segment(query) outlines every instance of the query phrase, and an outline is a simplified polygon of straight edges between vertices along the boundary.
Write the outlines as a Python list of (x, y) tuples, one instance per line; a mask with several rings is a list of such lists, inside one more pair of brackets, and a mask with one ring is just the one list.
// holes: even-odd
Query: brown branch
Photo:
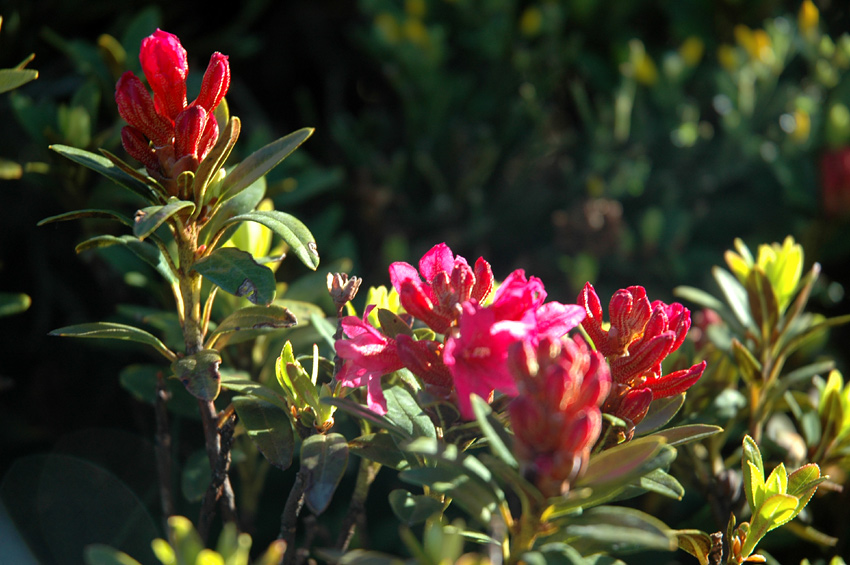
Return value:
[(297, 473), (281, 516), (281, 525), (278, 539), (285, 541), (286, 545), (286, 553), (284, 554), (283, 565), (294, 565), (297, 551), (295, 547), (295, 539), (297, 528), (297, 521), (304, 503), (305, 496), (304, 494), (308, 483), (306, 473), (302, 467)]
[(160, 499), (164, 521), (174, 514), (174, 504), (171, 483), (171, 449), (172, 445), (166, 404), (170, 397), (165, 387), (165, 381), (161, 371), (157, 375), (157, 385), (155, 393), (155, 405), (154, 403), (156, 434), (155, 453), (159, 483)]
[(214, 509), (216, 502), (220, 503), (223, 520), (230, 522), (236, 522), (236, 517), (234, 497), (228, 474), (231, 461), (231, 450), (233, 442), (233, 435), (237, 419), (235, 411), (230, 414), (221, 427), (219, 432), (217, 425), (215, 431), (220, 448), (216, 463), (212, 470), (212, 478), (205, 494), (199, 518), (198, 532), (202, 540), (206, 540), (214, 514)]
[(360, 464), (355, 486), (346, 516), (344, 518), (336, 544), (337, 549), (345, 552), (348, 548), (357, 526), (361, 526), (361, 531), (365, 522), (365, 504), (370, 487), (382, 465), (362, 458)]

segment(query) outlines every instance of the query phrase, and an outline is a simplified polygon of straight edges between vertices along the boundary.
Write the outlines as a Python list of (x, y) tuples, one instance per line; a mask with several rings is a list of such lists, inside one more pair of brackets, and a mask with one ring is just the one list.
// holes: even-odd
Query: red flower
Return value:
[(820, 165), (822, 180), (822, 202), (825, 214), (829, 217), (845, 217), (850, 216), (850, 147), (845, 147), (834, 151), (829, 151), (823, 154)]
[(142, 41), (140, 60), (144, 74), (153, 92), (153, 99), (138, 77), (131, 72), (125, 72), (116, 85), (115, 98), (119, 113), (128, 124), (122, 131), (122, 143), (128, 153), (141, 162), (152, 176), (166, 185), (171, 193), (177, 193), (175, 180), (183, 171), (195, 171), (218, 139), (218, 125), (212, 113), (227, 92), (230, 82), (228, 58), (220, 53), (213, 53), (204, 76), (200, 92), (196, 100), (187, 105), (186, 92), (186, 80), (188, 69), (186, 52), (177, 37), (160, 29)]
[(387, 408), (386, 401), (381, 388), (380, 379), (383, 375), (391, 373), (404, 367), (399, 356), (395, 340), (388, 338), (365, 320), (372, 308), (368, 308), (361, 319), (354, 316), (349, 316), (342, 319), (342, 328), (349, 340), (336, 340), (335, 345), (336, 354), (345, 361), (336, 378), (345, 386), (355, 388), (366, 385), (367, 389), (367, 406), (378, 414), (386, 414)]
[(509, 366), (517, 381), (518, 395), (507, 408), (515, 436), (514, 450), (521, 462), (524, 474), (547, 496), (559, 496), (566, 492), (586, 464), (592, 447), (598, 439), (602, 426), (600, 406), (610, 391), (611, 379), (607, 365), (601, 354), (591, 351), (581, 339), (543, 337), (535, 347), (529, 342), (513, 347), (509, 356)]
[[(482, 257), (476, 261), (474, 271), (469, 266), (465, 258), (459, 256), (455, 257), (445, 242), (435, 246), (424, 255), (419, 263), (419, 272), (410, 264), (403, 262), (393, 263), (389, 268), (391, 282), (399, 294), (401, 304), (408, 313), (422, 321), (437, 333), (445, 334), (460, 314), (460, 305), (468, 300), (483, 301), (490, 293), (494, 283), (492, 271), (489, 264)], [(420, 274), (426, 279), (423, 283)]]
[(582, 324), (598, 350), (608, 359), (614, 384), (614, 390), (605, 405), (605, 412), (627, 419), (636, 424), (644, 417), (652, 400), (676, 395), (690, 388), (701, 376), (705, 367), (704, 361), (685, 370), (662, 375), (661, 363), (671, 353), (679, 348), (686, 336), (691, 323), (690, 312), (679, 303), (668, 305), (660, 301), (649, 303), (644, 287), (634, 286), (616, 291), (609, 304), (610, 328), (604, 329), (600, 301), (592, 286), (588, 282), (578, 297), (578, 304), (583, 306), (587, 314)]

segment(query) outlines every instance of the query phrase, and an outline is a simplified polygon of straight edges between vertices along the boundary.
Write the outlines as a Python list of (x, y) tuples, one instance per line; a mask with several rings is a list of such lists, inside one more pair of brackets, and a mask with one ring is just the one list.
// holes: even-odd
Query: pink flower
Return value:
[(362, 319), (352, 316), (344, 317), (341, 323), (348, 340), (336, 340), (335, 345), (336, 353), (344, 362), (337, 378), (344, 386), (355, 388), (366, 385), (367, 391), (367, 406), (378, 414), (386, 414), (387, 406), (379, 380), (383, 376), (405, 367), (399, 357), (395, 340), (388, 338), (365, 320), (372, 308), (368, 308)]
[(422, 321), (437, 333), (445, 334), (460, 314), (460, 305), (467, 301), (474, 300), (480, 303), (488, 296), (492, 289), (494, 282), (492, 271), (489, 264), (481, 257), (476, 261), (474, 270), (470, 268), (465, 258), (459, 256), (455, 257), (445, 243), (440, 243), (427, 252), (419, 262), (419, 272), (410, 264), (403, 262), (393, 263), (389, 268), (391, 282), (399, 294), (401, 304), (408, 313)]
[(213, 53), (203, 79), (200, 93), (195, 101), (187, 105), (186, 92), (186, 80), (188, 73), (187, 55), (178, 38), (172, 34), (158, 30), (142, 41), (140, 60), (144, 74), (153, 92), (153, 99), (138, 77), (128, 71), (123, 74), (116, 85), (115, 98), (119, 113), (128, 124), (122, 131), (122, 143), (128, 153), (141, 162), (152, 176), (164, 184), (175, 195), (177, 189), (175, 180), (183, 171), (195, 171), (215, 144), (219, 133), (213, 112), (227, 92), (230, 82), (230, 71), (227, 57), (219, 53)]
[(498, 289), (491, 305), (483, 307), (473, 302), (464, 303), (456, 332), (447, 338), (443, 358), (453, 377), (461, 415), (465, 419), (473, 419), (473, 415), (469, 398), (472, 393), (487, 399), (494, 389), (510, 396), (515, 396), (517, 392), (515, 380), (506, 365), (508, 350), (515, 343), (527, 341), (534, 347), (543, 338), (558, 339), (581, 322), (585, 312), (578, 306), (560, 304), (555, 302), (545, 303), (546, 293), (541, 281), (535, 277), (526, 280), (524, 271), (516, 270), (509, 275)]
[(667, 304), (660, 301), (649, 303), (644, 287), (634, 286), (616, 292), (609, 303), (610, 329), (604, 329), (600, 301), (592, 286), (588, 282), (578, 297), (578, 304), (583, 306), (587, 315), (582, 324), (598, 351), (607, 357), (615, 387), (604, 408), (605, 412), (627, 419), (635, 425), (645, 416), (651, 400), (677, 395), (691, 387), (701, 376), (705, 368), (705, 361), (683, 370), (662, 376), (662, 361), (681, 346), (691, 325), (690, 312), (679, 303)]
[(535, 347), (529, 342), (512, 347), (509, 357), (509, 366), (517, 381), (518, 395), (507, 408), (515, 436), (514, 449), (525, 475), (547, 496), (560, 496), (566, 492), (587, 463), (591, 449), (599, 437), (602, 426), (600, 407), (612, 386), (607, 364), (601, 354), (591, 351), (581, 339), (543, 337)]

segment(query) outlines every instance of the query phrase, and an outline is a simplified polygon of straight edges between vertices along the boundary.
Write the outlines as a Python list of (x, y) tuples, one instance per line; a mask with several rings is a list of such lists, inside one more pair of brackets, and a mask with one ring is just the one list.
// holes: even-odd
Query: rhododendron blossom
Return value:
[(194, 101), (187, 105), (186, 84), (188, 65), (186, 52), (176, 36), (159, 29), (141, 42), (140, 61), (145, 77), (153, 92), (152, 98), (139, 78), (130, 71), (125, 72), (116, 83), (115, 99), (121, 116), (128, 124), (121, 131), (122, 144), (127, 152), (145, 166), (149, 174), (162, 183), (173, 196), (177, 193), (176, 178), (185, 171), (196, 171), (200, 163), (214, 146), (219, 134), (218, 125), (213, 113), (227, 92), (230, 82), (230, 71), (227, 56), (217, 52), (212, 55), (202, 81), (200, 93)]
[(535, 346), (527, 341), (512, 347), (509, 356), (510, 369), (517, 379), (518, 396), (507, 407), (515, 437), (514, 450), (521, 463), (523, 474), (547, 496), (558, 496), (566, 492), (587, 464), (591, 450), (603, 428), (600, 407), (610, 390), (611, 382), (608, 366), (601, 354), (591, 351), (581, 338), (572, 339), (565, 337), (559, 340), (546, 336)]
[[(511, 273), (496, 292), (492, 304), (482, 305), (494, 286), (492, 270), (483, 257), (477, 260), (473, 270), (462, 256), (454, 256), (447, 244), (441, 243), (429, 250), (419, 262), (419, 270), (406, 263), (394, 263), (389, 267), (390, 278), (400, 297), (400, 302), (408, 314), (441, 335), (441, 340), (415, 339), (407, 335), (398, 335), (396, 339), (388, 338), (371, 326), (364, 328), (365, 320), (350, 317), (343, 320), (346, 335), (363, 343), (366, 338), (360, 336), (369, 333), (369, 346), (375, 347), (384, 360), (388, 360), (386, 374), (404, 366), (420, 378), (431, 394), (448, 399), (453, 394), (464, 419), (473, 419), (470, 397), (473, 393), (489, 399), (495, 390), (509, 396), (517, 395), (516, 383), (506, 364), (509, 348), (518, 343), (527, 342), (534, 346), (543, 338), (558, 339), (581, 322), (585, 311), (579, 306), (545, 301), (546, 293), (541, 281), (535, 277), (527, 278), (521, 269)], [(346, 362), (344, 366), (345, 386), (377, 385), (381, 364), (372, 362), (371, 358), (338, 341), (336, 350)], [(358, 327), (360, 334), (353, 336), (350, 329)], [(369, 398), (380, 398), (372, 389)]]
[(676, 395), (690, 388), (701, 376), (705, 368), (704, 361), (689, 368), (664, 375), (660, 364), (671, 353), (677, 350), (684, 341), (691, 323), (690, 312), (679, 303), (666, 304), (661, 301), (648, 302), (644, 287), (634, 286), (616, 291), (609, 304), (610, 327), (605, 330), (600, 300), (592, 286), (588, 282), (578, 297), (578, 304), (585, 308), (586, 316), (582, 324), (599, 352), (606, 357), (610, 366), (614, 387), (604, 407), (604, 411), (628, 420), (634, 425), (644, 418), (652, 400)]

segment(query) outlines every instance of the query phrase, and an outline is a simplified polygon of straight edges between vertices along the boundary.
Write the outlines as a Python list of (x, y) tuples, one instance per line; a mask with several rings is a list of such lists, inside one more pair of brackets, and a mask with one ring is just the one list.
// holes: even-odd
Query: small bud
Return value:
[(203, 107), (210, 114), (218, 105), (224, 97), (229, 88), (230, 82), (230, 70), (228, 61), (228, 57), (218, 52), (212, 55), (209, 63), (204, 75), (200, 92), (193, 104)]
[(142, 42), (140, 53), (140, 60), (143, 71), (154, 94), (154, 100), (159, 112), (173, 121), (186, 106), (186, 79), (188, 75), (188, 68), (187, 55), (178, 38), (173, 34), (157, 29), (152, 35), (145, 38)]
[(171, 143), (172, 135), (172, 128), (170, 122), (165, 118), (157, 113), (150, 96), (140, 79), (128, 70), (120, 78), (116, 86), (115, 98), (119, 113), (126, 122), (140, 131), (157, 146), (161, 146)]
[(351, 277), (350, 280), (346, 273), (328, 273), (327, 278), (327, 288), (337, 308), (340, 309), (355, 297), (363, 280), (358, 277)]
[(182, 157), (189, 155), (198, 156), (198, 147), (207, 119), (207, 114), (205, 110), (197, 105), (186, 109), (179, 114), (175, 120), (175, 156), (178, 160)]
[(159, 168), (159, 163), (154, 151), (146, 137), (136, 128), (132, 126), (125, 126), (121, 132), (122, 144), (128, 154), (143, 164), (146, 168), (155, 170)]

